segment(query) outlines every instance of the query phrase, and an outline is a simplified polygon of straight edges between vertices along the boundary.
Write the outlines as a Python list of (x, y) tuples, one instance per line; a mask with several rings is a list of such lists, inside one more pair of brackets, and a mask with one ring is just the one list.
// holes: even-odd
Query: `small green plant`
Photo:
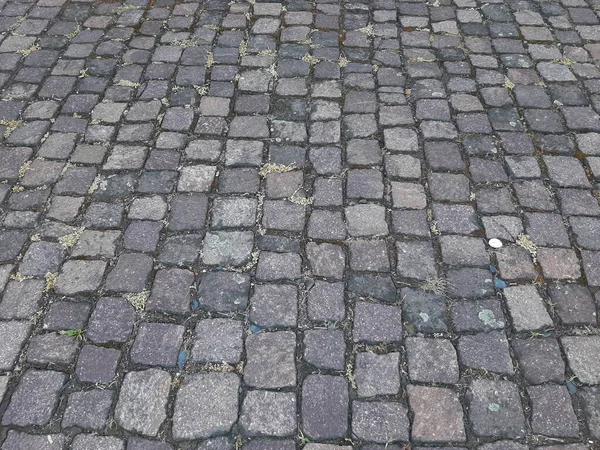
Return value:
[(68, 330), (64, 330), (59, 333), (66, 336), (75, 337), (78, 339), (83, 339), (84, 334), (84, 330), (80, 329), (72, 329)]

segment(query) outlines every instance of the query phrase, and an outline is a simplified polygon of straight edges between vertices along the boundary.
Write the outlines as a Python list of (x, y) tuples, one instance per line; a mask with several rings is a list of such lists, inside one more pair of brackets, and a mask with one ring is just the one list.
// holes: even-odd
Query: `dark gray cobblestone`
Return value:
[(595, 0), (359, 0), (347, 2), (298, 0), (0, 0), (0, 449), (5, 450), (352, 450), (600, 450), (600, 64), (600, 4)]

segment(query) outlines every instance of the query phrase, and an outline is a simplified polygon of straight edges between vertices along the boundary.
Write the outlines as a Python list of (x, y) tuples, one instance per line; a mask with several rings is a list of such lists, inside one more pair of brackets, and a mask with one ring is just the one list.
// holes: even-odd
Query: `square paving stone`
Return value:
[(202, 238), (203, 236), (199, 234), (186, 234), (182, 235), (173, 235), (167, 236), (159, 253), (157, 260), (158, 261), (165, 264), (182, 265), (186, 265), (188, 266), (194, 264), (198, 258), (201, 248)]
[(381, 401), (377, 402), (355, 401), (352, 402), (352, 429), (354, 434), (360, 439), (370, 442), (385, 444), (391, 441), (409, 441), (409, 421), (406, 407), (399, 403)]
[(119, 258), (116, 265), (109, 273), (106, 279), (105, 286), (107, 290), (122, 292), (142, 292), (145, 288), (148, 277), (153, 267), (153, 259), (149, 255), (134, 253), (123, 253)]
[(402, 340), (402, 324), (401, 309), (395, 306), (382, 305), (373, 303), (361, 302), (357, 302), (355, 308), (353, 338), (355, 342), (363, 341), (375, 343), (382, 342), (395, 342)]
[(67, 406), (61, 423), (63, 427), (70, 427), (74, 426), (90, 430), (101, 430), (107, 425), (109, 413), (113, 402), (114, 392), (109, 390), (92, 389), (94, 390), (75, 392), (69, 395)]
[(414, 415), (411, 434), (412, 440), (419, 442), (461, 442), (466, 441), (466, 434), (463, 422), (463, 411), (457, 393), (449, 389), (437, 387), (418, 386), (410, 385), (408, 389), (409, 402)]
[(302, 260), (299, 254), (293, 253), (281, 253), (267, 252), (263, 251), (260, 255), (256, 273), (256, 279), (263, 281), (294, 280), (300, 278), (301, 274), (301, 266)]
[(302, 428), (307, 437), (320, 440), (341, 438), (347, 435), (348, 429), (348, 413), (349, 407), (348, 382), (344, 377), (324, 375), (310, 375), (305, 378), (302, 388)]
[(466, 266), (478, 266), (482, 267), (489, 266), (490, 261), (490, 257), (486, 250), (486, 246), (482, 240), (478, 238), (473, 238), (461, 236), (442, 236), (439, 238), (440, 242), (443, 262), (449, 265)]
[(596, 387), (583, 387), (577, 394), (581, 400), (586, 422), (590, 433), (596, 440), (600, 435), (600, 387), (594, 386)]
[(77, 434), (73, 440), (71, 449), (76, 450), (125, 450), (125, 442), (119, 438), (111, 436), (102, 436), (90, 434)]
[(513, 321), (513, 328), (517, 331), (528, 331), (553, 326), (552, 320), (545, 307), (544, 302), (534, 286), (512, 286), (504, 289), (504, 293), (509, 311)]
[(32, 448), (40, 450), (57, 450), (62, 449), (65, 444), (65, 436), (60, 434), (35, 435), (17, 431), (15, 430), (9, 430), (3, 446), (6, 450), (16, 450)]
[(63, 266), (55, 287), (55, 292), (62, 295), (71, 295), (96, 291), (102, 282), (102, 278), (106, 268), (106, 263), (103, 261), (91, 260), (87, 261), (81, 260), (71, 260), (66, 262)]
[(192, 374), (185, 376), (176, 397), (173, 416), (173, 436), (175, 440), (189, 440), (209, 437), (228, 433), (238, 418), (238, 401), (240, 381), (236, 374), (226, 373), (204, 373), (202, 374)]
[(9, 262), (18, 256), (28, 238), (27, 234), (21, 231), (13, 230), (0, 231), (0, 262)]
[(251, 321), (262, 327), (287, 326), (295, 326), (297, 321), (298, 296), (296, 287), (291, 285), (256, 285), (254, 289), (254, 293), (250, 300), (250, 312), (249, 317)]
[(491, 331), (487, 333), (479, 333), (475, 335), (461, 336), (458, 341), (458, 348), (459, 360), (461, 364), (469, 368), (486, 370), (497, 373), (510, 374), (514, 371), (509, 349), (508, 341), (503, 331)]
[(24, 343), (29, 335), (31, 328), (31, 323), (24, 321), (0, 321), (0, 338), (4, 344), (0, 349), (0, 370), (7, 371), (13, 370)]
[(344, 339), (343, 331), (339, 330), (323, 330), (317, 329), (315, 330), (307, 330), (304, 335), (304, 360), (309, 363), (320, 369), (328, 369), (342, 371), (345, 367), (345, 357), (346, 345)]
[(431, 243), (424, 241), (396, 241), (397, 261), (397, 265), (396, 269), (399, 276), (409, 278), (424, 280), (437, 277), (437, 272), (435, 258)]
[(344, 284), (340, 282), (330, 283), (319, 280), (315, 280), (314, 284), (308, 292), (308, 316), (310, 320), (317, 321), (342, 321), (345, 315), (344, 288)]
[(34, 336), (30, 339), (27, 354), (27, 362), (34, 364), (45, 364), (68, 365), (74, 363), (79, 346), (76, 337), (63, 335), (58, 333), (48, 333)]
[(532, 421), (531, 421), (533, 432), (547, 436), (562, 437), (579, 437), (579, 425), (571, 401), (571, 397), (566, 387), (562, 386), (542, 385), (544, 386), (529, 386), (527, 390), (532, 406)]
[[(294, 393), (288, 392), (278, 392), (259, 390), (254, 390), (247, 393), (243, 403), (241, 413), (239, 419), (239, 425), (243, 434), (250, 436), (290, 436), (294, 434), (297, 428), (296, 415), (296, 397)], [(233, 422), (237, 417), (237, 411), (233, 411)]]
[(360, 397), (371, 397), (379, 395), (397, 395), (400, 389), (400, 380), (399, 367), (400, 355), (396, 352), (385, 354), (378, 354), (366, 352), (361, 352), (356, 354), (356, 358), (354, 368), (354, 376), (357, 386), (357, 392)]
[(562, 285), (558, 284), (548, 285), (548, 289), (553, 307), (562, 322), (567, 325), (586, 324), (595, 325), (597, 321), (596, 307), (589, 291), (586, 287), (574, 284), (568, 284)]
[(132, 332), (135, 319), (135, 310), (128, 302), (120, 298), (103, 298), (99, 299), (91, 316), (86, 331), (87, 338), (96, 343), (124, 342), (128, 340)]
[(537, 253), (537, 257), (539, 262), (542, 267), (545, 277), (552, 279), (578, 279), (581, 275), (580, 263), (574, 250), (569, 249), (551, 248), (538, 248)]
[(512, 343), (513, 348), (524, 376), (530, 383), (537, 384), (545, 383), (549, 381), (562, 382), (565, 377), (565, 366), (560, 353), (560, 349), (558, 343), (555, 339), (515, 339)]
[(440, 295), (426, 292), (420, 289), (403, 288), (400, 295), (402, 299), (402, 305), (406, 330), (412, 333), (417, 332), (443, 332), (447, 331), (446, 309), (446, 303), (444, 297)]
[(47, 273), (54, 273), (58, 272), (59, 267), (65, 256), (65, 250), (61, 244), (42, 241), (32, 243), (25, 254), (19, 267), (19, 271), (22, 275), (43, 276)]
[(290, 331), (279, 331), (275, 332), (261, 333), (248, 336), (245, 343), (247, 362), (244, 369), (244, 381), (247, 385), (258, 388), (280, 388), (288, 386), (294, 386), (296, 382), (295, 349), (296, 345), (296, 335)]
[(486, 437), (484, 436), (516, 439), (525, 436), (525, 420), (521, 404), (521, 399), (516, 385), (508, 381), (474, 380), (468, 390), (467, 395), (469, 406), (469, 418), (476, 436)]
[(561, 341), (569, 366), (579, 381), (585, 384), (600, 384), (600, 360), (596, 356), (600, 350), (600, 336), (574, 336), (572, 337), (563, 337)]
[(155, 365), (169, 367), (174, 367), (176, 364), (180, 348), (183, 342), (183, 336), (185, 329), (182, 325), (163, 323), (152, 323), (146, 322), (141, 324), (131, 350), (131, 360), (136, 363), (148, 365)]
[(188, 270), (180, 269), (165, 269), (158, 271), (155, 277), (152, 291), (147, 303), (146, 308), (152, 311), (161, 311), (179, 313), (184, 313), (190, 310), (191, 288), (194, 283), (194, 274)]
[(530, 252), (522, 247), (514, 245), (506, 245), (496, 251), (496, 259), (501, 277), (505, 280), (517, 280), (521, 279), (530, 280), (537, 279), (538, 273), (533, 263), (533, 260)]
[(8, 283), (5, 290), (0, 303), (0, 318), (5, 319), (29, 319), (37, 310), (46, 284), (40, 280), (30, 279), (19, 281), (13, 280)]
[(198, 298), (199, 306), (210, 311), (219, 311), (224, 312), (245, 310), (247, 305), (250, 287), (250, 279), (249, 275), (232, 272), (222, 272), (207, 272), (200, 277), (200, 282), (198, 288)]
[(308, 259), (314, 275), (335, 279), (339, 279), (343, 278), (345, 266), (345, 254), (341, 246), (334, 244), (309, 242), (306, 246), (306, 251)]
[(205, 225), (206, 215), (208, 207), (208, 199), (205, 194), (178, 194), (171, 201), (168, 229), (172, 231), (200, 230), (204, 229)]
[(84, 230), (73, 250), (72, 256), (113, 257), (115, 254), (117, 242), (121, 235), (121, 231), (112, 230), (102, 231), (88, 230)]
[(458, 362), (455, 348), (449, 340), (445, 339), (438, 339), (415, 337), (409, 337), (406, 341), (406, 347), (408, 362), (408, 368), (410, 379), (419, 382), (452, 383), (457, 383), (459, 378), (459, 373)]
[(94, 383), (110, 383), (115, 377), (120, 354), (119, 350), (89, 345), (84, 345), (79, 355), (75, 371), (80, 381)]
[(373, 240), (369, 241), (363, 240), (357, 240), (349, 244), (350, 254), (350, 267), (356, 271), (377, 271), (384, 272), (389, 271), (390, 266), (388, 252), (386, 242), (382, 240)]
[(240, 360), (243, 348), (243, 326), (241, 322), (233, 320), (215, 318), (217, 319), (203, 319), (198, 322), (195, 329), (195, 337), (192, 352), (192, 361), (202, 363), (226, 363), (232, 365), (237, 364)]
[[(66, 375), (60, 372), (32, 369), (28, 369), (22, 376), (17, 387), (3, 416), (2, 421), (3, 425), (29, 426), (42, 425), (47, 425), (51, 420), (57, 406), (60, 394), (66, 379)], [(31, 398), (31, 392), (36, 392), (36, 401), (32, 403)]]
[(249, 261), (254, 244), (254, 234), (250, 231), (217, 231), (206, 234), (202, 251), (202, 260), (206, 265), (233, 266), (239, 266), (244, 264)]
[(157, 369), (150, 369), (142, 371), (134, 371), (126, 374), (120, 392), (118, 402), (115, 409), (115, 419), (119, 425), (129, 431), (151, 436), (156, 436), (166, 416), (166, 410), (167, 399), (171, 385), (171, 375), (167, 372)]
[(58, 301), (50, 304), (48, 311), (45, 316), (42, 327), (46, 330), (77, 330), (84, 329), (91, 310), (91, 304), (79, 302)]
[(439, 231), (443, 233), (468, 235), (480, 229), (480, 225), (474, 208), (470, 205), (448, 204), (443, 204), (435, 203), (433, 206), (433, 217)]
[(388, 235), (388, 227), (385, 218), (385, 207), (374, 204), (357, 204), (357, 205), (346, 207), (345, 214), (348, 226), (348, 231), (350, 235), (356, 237), (363, 236)]

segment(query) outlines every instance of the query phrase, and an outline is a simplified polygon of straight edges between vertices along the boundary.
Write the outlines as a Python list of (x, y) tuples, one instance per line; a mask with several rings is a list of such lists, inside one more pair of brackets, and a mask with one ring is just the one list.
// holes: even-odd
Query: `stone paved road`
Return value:
[[(596, 182), (600, 175), (600, 29), (598, 0), (527, 1), (423, 0), (323, 1), (287, 0), (283, 3), (132, 1), (0, 0), (0, 295), (0, 445), (2, 450), (210, 450), (476, 449), (487, 450), (600, 450), (600, 338), (597, 313), (600, 300), (600, 197)], [(505, 243), (499, 250), (487, 245), (490, 237)]]

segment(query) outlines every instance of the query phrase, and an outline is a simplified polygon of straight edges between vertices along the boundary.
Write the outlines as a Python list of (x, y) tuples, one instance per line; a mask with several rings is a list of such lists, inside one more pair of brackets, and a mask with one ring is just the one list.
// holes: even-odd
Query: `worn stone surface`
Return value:
[(149, 369), (145, 371), (128, 373), (123, 383), (115, 411), (115, 418), (120, 425), (127, 430), (145, 435), (155, 436), (166, 416), (165, 408), (170, 387), (171, 377), (167, 372), (156, 369)]
[(597, 2), (581, 0), (483, 2), (474, 0), (335, 2), (128, 1), (0, 0), (0, 412), (2, 449), (259, 450), (413, 449), (583, 450), (600, 440), (598, 309), (600, 298), (600, 21)]

